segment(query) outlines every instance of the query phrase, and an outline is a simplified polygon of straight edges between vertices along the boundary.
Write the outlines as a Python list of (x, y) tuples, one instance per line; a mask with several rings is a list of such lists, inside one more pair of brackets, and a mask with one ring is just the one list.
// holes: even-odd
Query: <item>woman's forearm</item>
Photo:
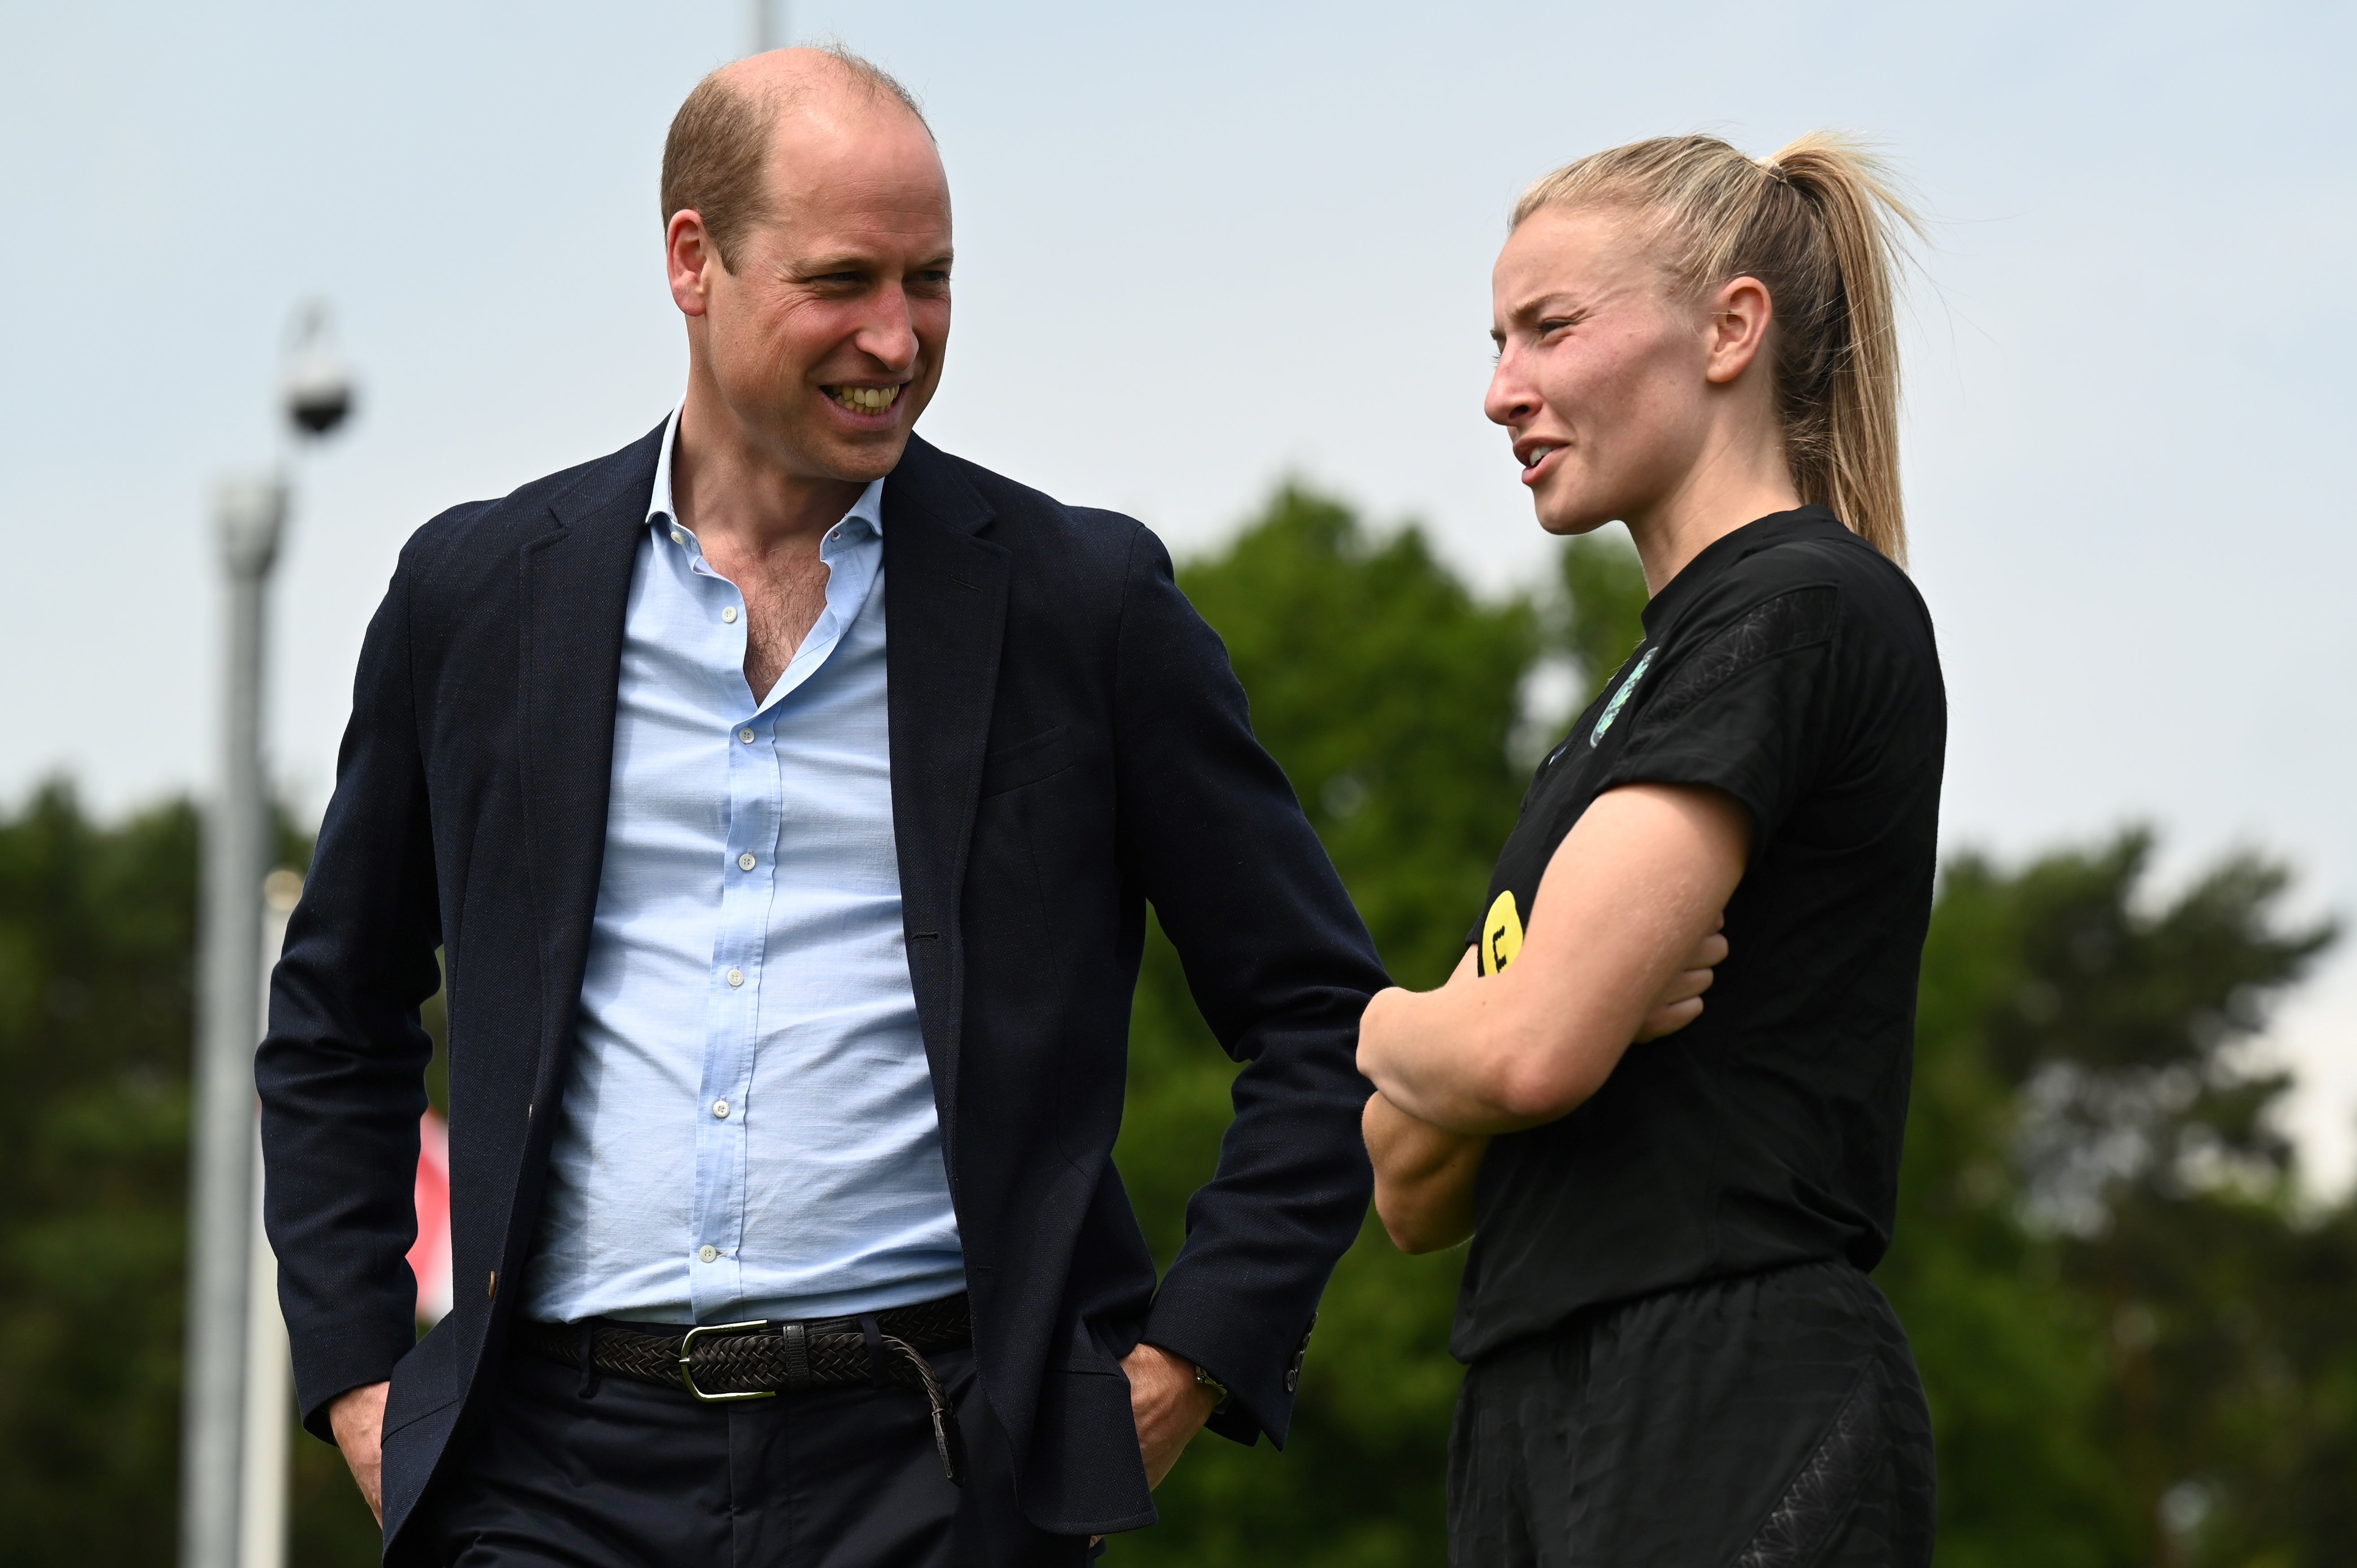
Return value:
[(1687, 957), (1714, 932), (1744, 869), (1750, 825), (1742, 807), (1715, 790), (1637, 784), (1599, 796), (1556, 849), (1539, 886), (1519, 954), (1499, 974), (1475, 978), (1461, 964), (1457, 977), (1435, 993), (1386, 990), (1372, 999), (1361, 1021), (1359, 1068), (1397, 1109), (1440, 1130), (1461, 1134), (1495, 1135), (1555, 1121), (1598, 1091), (1664, 997), (1675, 994)]
[(1379, 1092), (1369, 1100), (1362, 1117), (1362, 1128), (1376, 1177), (1375, 1204), (1388, 1235), (1402, 1251), (1415, 1254), (1450, 1247), (1470, 1237), (1474, 1228), (1473, 1190), (1489, 1139), (1449, 1133), (1406, 1114)]
[(1579, 1016), (1559, 1016), (1536, 1029), (1522, 997), (1500, 977), (1420, 993), (1395, 989), (1379, 993), (1362, 1019), (1359, 1067), (1399, 1111), (1437, 1130), (1460, 1136), (1487, 1138), (1555, 1120), (1591, 1094), (1615, 1065), (1628, 1037), (1591, 1027)]

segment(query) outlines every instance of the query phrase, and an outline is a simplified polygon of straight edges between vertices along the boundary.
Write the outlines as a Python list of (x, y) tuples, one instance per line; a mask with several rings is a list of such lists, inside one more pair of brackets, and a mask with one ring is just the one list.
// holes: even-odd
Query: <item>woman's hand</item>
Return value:
[[(1467, 1240), (1474, 1231), (1474, 1185), (1490, 1141), (1487, 1136), (1448, 1132), (1401, 1111), (1379, 1091), (1369, 1100), (1362, 1114), (1362, 1131), (1376, 1176), (1375, 1207), (1394, 1246), (1412, 1255), (1445, 1249)], [(1706, 935), (1653, 1002), (1635, 1038), (1652, 1040), (1690, 1025), (1703, 1011), (1702, 994), (1711, 985), (1715, 966), (1726, 958), (1729, 946), (1719, 929), (1723, 918)], [(1447, 985), (1478, 983), (1474, 952), (1469, 949)]]
[(1375, 1172), (1375, 1207), (1390, 1238), (1399, 1250), (1412, 1256), (1453, 1246), (1471, 1236), (1474, 1227), (1473, 1194), (1480, 1165), (1490, 1141), (1486, 1136), (1459, 1134), (1433, 1126), (1402, 1112), (1379, 1091), (1369, 1099), (1362, 1113), (1362, 1132)]
[(1361, 1021), (1358, 1064), (1394, 1108), (1432, 1127), (1462, 1135), (1491, 1135), (1552, 1122), (1569, 1112), (1600, 1088), (1631, 1042), (1687, 1024), (1701, 1010), (1690, 957), (1714, 935), (1747, 864), (1751, 825), (1745, 809), (1725, 793), (1699, 787), (1634, 785), (1613, 789), (1593, 801), (1556, 850), (1540, 884), (1520, 952), (1501, 974), (1422, 994), (1394, 989), (1377, 994)]
[(1701, 995), (1713, 984), (1716, 966), (1726, 959), (1730, 950), (1723, 933), (1723, 913), (1654, 1001), (1633, 1037), (1636, 1044), (1656, 1039), (1686, 1027), (1697, 1019), (1705, 1009)]

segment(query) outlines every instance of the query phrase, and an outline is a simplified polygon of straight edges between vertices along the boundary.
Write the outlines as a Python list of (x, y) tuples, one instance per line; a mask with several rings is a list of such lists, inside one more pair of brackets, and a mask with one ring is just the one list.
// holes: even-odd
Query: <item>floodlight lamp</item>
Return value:
[(310, 438), (322, 438), (340, 425), (351, 412), (355, 394), (350, 372), (335, 347), (324, 302), (311, 301), (298, 313), (293, 341), (286, 363), (285, 389), (286, 413), (299, 433)]

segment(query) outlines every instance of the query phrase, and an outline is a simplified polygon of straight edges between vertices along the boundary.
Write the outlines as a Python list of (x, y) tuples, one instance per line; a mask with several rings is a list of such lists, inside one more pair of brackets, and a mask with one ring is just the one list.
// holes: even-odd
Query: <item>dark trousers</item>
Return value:
[(968, 1470), (962, 1488), (944, 1477), (924, 1398), (901, 1389), (843, 1388), (723, 1404), (701, 1404), (683, 1391), (605, 1376), (586, 1386), (579, 1371), (525, 1353), (512, 1355), (495, 1409), (403, 1534), (424, 1561), (448, 1568), (1028, 1568), (1086, 1563), (1088, 1541), (1039, 1532), (1019, 1513), (1009, 1450), (981, 1394), (969, 1348), (931, 1357), (961, 1416)]
[(1934, 1522), (1933, 1458), (1929, 1418), (1916, 1369), (1897, 1316), (1871, 1281), (1845, 1263), (1827, 1262), (1713, 1282), (1613, 1305), (1483, 1359), (1468, 1371), (1450, 1450), (1450, 1561), (1459, 1568), (1930, 1568)]

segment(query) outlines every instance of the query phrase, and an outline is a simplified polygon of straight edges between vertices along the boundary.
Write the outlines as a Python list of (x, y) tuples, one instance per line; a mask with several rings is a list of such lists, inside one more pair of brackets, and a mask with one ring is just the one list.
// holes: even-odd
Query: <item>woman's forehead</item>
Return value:
[(1545, 298), (1561, 295), (1595, 302), (1658, 281), (1658, 270), (1640, 228), (1625, 211), (1583, 206), (1576, 209), (1546, 209), (1532, 215), (1509, 236), (1493, 270), (1493, 287), (1500, 312), (1515, 312)]

